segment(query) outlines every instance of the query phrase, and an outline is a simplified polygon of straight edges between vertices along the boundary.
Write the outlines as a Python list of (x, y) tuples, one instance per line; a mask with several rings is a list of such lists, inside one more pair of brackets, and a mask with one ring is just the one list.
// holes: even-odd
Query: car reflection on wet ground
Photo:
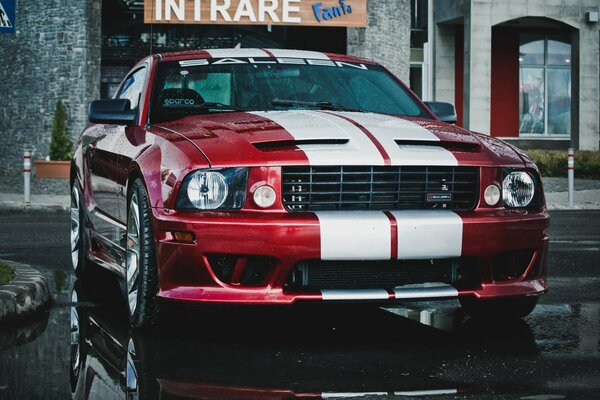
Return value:
[[(46, 398), (105, 399), (252, 399), (345, 398), (379, 399), (399, 396), (491, 398), (588, 398), (599, 389), (598, 360), (600, 308), (597, 304), (551, 305), (541, 304), (527, 320), (506, 324), (490, 324), (468, 319), (454, 302), (405, 304), (402, 308), (380, 309), (373, 307), (296, 307), (283, 309), (178, 307), (170, 311), (163, 330), (153, 333), (130, 330), (119, 300), (117, 284), (101, 294), (97, 279), (91, 289), (76, 281), (70, 294), (65, 288), (51, 312), (31, 323), (30, 334), (26, 326), (12, 343), (4, 337), (0, 371), (4, 374), (10, 366), (5, 362), (14, 356), (13, 362), (22, 363), (26, 357), (40, 357), (39, 362), (31, 365), (29, 375), (17, 377), (13, 387), (0, 388), (0, 398), (21, 398), (20, 393), (37, 393)], [(39, 391), (18, 384), (29, 380), (39, 385)], [(42, 354), (48, 351), (54, 355), (48, 359)], [(43, 327), (47, 331), (36, 341)]]
[[(184, 306), (168, 309), (164, 328), (157, 332), (130, 331), (116, 281), (109, 275), (98, 273), (87, 286), (75, 281), (67, 269), (41, 268), (49, 279), (55, 302), (49, 313), (14, 327), (0, 326), (0, 399), (160, 399), (235, 399), (354, 398), (361, 399), (418, 398), (529, 399), (598, 398), (600, 391), (600, 305), (597, 300), (599, 278), (570, 276), (563, 268), (560, 278), (549, 278), (554, 291), (544, 297), (534, 312), (522, 321), (500, 324), (480, 322), (466, 317), (456, 302), (407, 303), (398, 308), (382, 309), (375, 307), (299, 307), (268, 309), (242, 307), (212, 308)], [(554, 258), (559, 259), (563, 247), (560, 243), (555, 249)]]

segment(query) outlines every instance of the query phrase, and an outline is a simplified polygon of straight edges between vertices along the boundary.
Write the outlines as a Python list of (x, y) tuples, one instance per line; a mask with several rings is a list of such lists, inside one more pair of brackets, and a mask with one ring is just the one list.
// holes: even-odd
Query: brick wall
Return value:
[(348, 54), (372, 59), (384, 65), (407, 84), (409, 80), (410, 58), (410, 28), (411, 24), (410, 9), (410, 4), (408, 0), (395, 0), (383, 1), (369, 0), (367, 4), (368, 10), (368, 28), (349, 28), (347, 38), (347, 50)]
[(86, 124), (87, 104), (99, 95), (101, 44), (101, 0), (17, 0), (15, 34), (0, 34), (0, 59), (2, 63), (0, 70), (0, 175), (19, 173), (22, 169), (22, 153), (25, 148), (34, 151), (33, 158), (45, 158), (48, 154), (52, 119), (56, 101), (59, 97), (65, 103), (68, 114), (67, 130), (71, 138), (75, 139)]

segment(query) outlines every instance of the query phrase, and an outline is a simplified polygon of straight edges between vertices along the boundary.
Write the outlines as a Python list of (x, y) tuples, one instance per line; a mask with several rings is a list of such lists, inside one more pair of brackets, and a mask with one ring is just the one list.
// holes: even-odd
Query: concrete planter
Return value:
[(39, 178), (52, 178), (69, 179), (70, 175), (70, 171), (71, 161), (57, 161), (35, 160), (35, 176)]

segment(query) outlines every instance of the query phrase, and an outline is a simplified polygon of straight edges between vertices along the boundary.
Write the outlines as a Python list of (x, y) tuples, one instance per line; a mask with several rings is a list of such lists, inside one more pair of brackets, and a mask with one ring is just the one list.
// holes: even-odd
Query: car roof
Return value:
[(207, 49), (176, 52), (169, 52), (161, 53), (157, 55), (162, 61), (175, 61), (191, 59), (208, 58), (289, 58), (318, 59), (348, 62), (359, 62), (363, 63), (376, 64), (373, 60), (341, 54), (303, 50), (283, 49), (242, 48), (220, 48), (218, 49)]

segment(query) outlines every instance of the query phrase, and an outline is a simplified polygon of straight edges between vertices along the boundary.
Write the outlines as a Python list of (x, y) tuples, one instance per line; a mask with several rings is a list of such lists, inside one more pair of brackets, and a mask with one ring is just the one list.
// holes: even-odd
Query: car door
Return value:
[[(119, 181), (122, 175), (119, 169), (119, 156), (123, 148), (127, 127), (123, 125), (105, 124), (99, 124), (89, 128), (85, 138), (86, 150), (85, 156), (88, 165), (91, 189), (94, 206), (91, 215), (91, 219), (94, 226), (92, 238), (95, 257), (100, 261), (106, 263), (108, 267), (122, 273), (124, 266), (124, 248), (125, 226), (120, 220), (118, 202)], [(146, 75), (146, 68), (142, 67), (133, 71), (125, 78), (114, 98), (130, 100), (132, 110), (138, 110), (141, 93), (144, 86)]]

